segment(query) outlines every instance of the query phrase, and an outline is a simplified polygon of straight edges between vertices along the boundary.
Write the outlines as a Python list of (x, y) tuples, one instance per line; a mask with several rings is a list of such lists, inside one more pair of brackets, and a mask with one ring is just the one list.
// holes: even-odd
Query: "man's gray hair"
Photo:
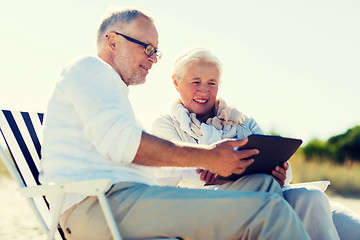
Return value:
[(173, 73), (177, 82), (181, 80), (185, 72), (188, 65), (194, 61), (201, 60), (205, 60), (203, 61), (214, 63), (217, 67), (219, 71), (219, 76), (221, 76), (222, 70), (222, 64), (218, 58), (209, 50), (205, 48), (195, 48), (193, 49), (188, 51), (177, 59), (174, 64)]
[(98, 29), (97, 34), (97, 42), (99, 43), (102, 39), (104, 34), (108, 28), (118, 23), (130, 24), (132, 22), (136, 19), (141, 16), (147, 18), (150, 22), (154, 22), (152, 18), (141, 11), (136, 9), (123, 9), (125, 10), (111, 12), (108, 16), (103, 19)]

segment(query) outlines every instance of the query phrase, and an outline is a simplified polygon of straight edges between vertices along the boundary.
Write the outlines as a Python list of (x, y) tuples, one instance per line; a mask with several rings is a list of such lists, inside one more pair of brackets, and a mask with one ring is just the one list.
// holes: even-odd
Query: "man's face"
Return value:
[[(114, 53), (113, 58), (115, 66), (114, 67), (115, 71), (117, 71), (127, 86), (128, 85), (135, 85), (144, 83), (147, 75), (153, 64), (157, 62), (155, 54), (151, 57), (147, 56), (144, 52), (144, 47), (140, 45), (127, 40), (122, 36), (117, 35), (120, 45)], [(153, 45), (156, 49), (158, 46), (158, 34), (154, 24), (147, 19), (143, 17), (139, 17), (131, 23), (123, 27), (118, 29), (119, 32), (144, 43)]]
[(219, 71), (217, 67), (214, 63), (202, 60), (197, 60), (192, 62), (187, 66), (185, 68), (184, 74), (179, 82), (174, 81), (175, 86), (180, 95), (184, 107), (188, 109), (190, 113), (195, 113), (200, 121), (206, 121), (207, 118), (212, 117), (213, 113), (213, 109), (215, 105), (220, 75)]

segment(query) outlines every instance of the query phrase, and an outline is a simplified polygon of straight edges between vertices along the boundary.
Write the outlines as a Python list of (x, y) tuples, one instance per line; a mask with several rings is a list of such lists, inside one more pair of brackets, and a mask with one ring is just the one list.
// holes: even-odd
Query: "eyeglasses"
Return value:
[[(144, 53), (149, 57), (153, 56), (154, 53), (158, 61), (159, 60), (160, 60), (162, 56), (162, 53), (155, 48), (155, 47), (150, 44), (147, 44), (145, 43), (130, 37), (120, 33), (114, 31), (112, 32), (123, 37), (127, 40), (140, 45), (144, 47)], [(108, 35), (105, 36), (108, 37)]]

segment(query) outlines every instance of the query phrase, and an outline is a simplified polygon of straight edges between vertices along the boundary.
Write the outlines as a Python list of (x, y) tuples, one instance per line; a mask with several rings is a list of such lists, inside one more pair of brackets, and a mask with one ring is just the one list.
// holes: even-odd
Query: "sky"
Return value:
[(159, 50), (163, 52), (163, 57), (151, 70), (144, 85), (130, 87), (129, 96), (137, 117), (146, 130), (150, 132), (152, 123), (159, 115), (169, 113), (170, 105), (178, 96), (172, 84), (171, 75), (173, 64), (177, 57), (187, 49), (195, 47), (207, 47), (223, 62), (223, 74), (218, 96), (248, 116), (254, 118), (266, 133), (275, 132), (288, 137), (302, 138), (305, 143), (315, 138), (325, 140), (332, 136), (340, 134), (360, 123), (360, 0), (294, 0), (290, 1), (270, 0), (226, 0), (222, 1), (198, 0), (167, 1), (155, 0), (101, 0), (64, 0), (60, 1), (40, 0), (0, 0), (0, 109), (8, 109), (45, 112), (46, 104), (58, 75), (66, 64), (80, 55), (96, 55), (95, 37), (98, 24), (102, 16), (112, 9), (127, 7), (139, 8), (152, 16), (156, 21), (159, 37)]

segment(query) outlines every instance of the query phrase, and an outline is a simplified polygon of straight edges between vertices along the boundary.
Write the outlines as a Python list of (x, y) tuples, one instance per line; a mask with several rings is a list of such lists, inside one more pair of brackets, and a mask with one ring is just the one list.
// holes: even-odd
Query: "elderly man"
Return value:
[[(56, 182), (57, 183), (98, 178), (110, 178), (115, 183), (106, 195), (123, 238), (178, 237), (185, 239), (310, 239), (296, 214), (282, 198), (272, 193), (249, 192), (265, 188), (270, 191), (278, 191), (271, 177), (255, 177), (242, 186), (243, 191), (220, 191), (185, 189), (158, 186), (152, 173), (152, 166), (171, 166), (205, 168), (225, 176), (234, 173), (241, 173), (254, 160), (244, 160), (259, 152), (255, 150), (234, 151), (234, 147), (245, 145), (247, 140), (230, 140), (217, 143), (209, 147), (185, 146), (172, 143), (145, 133), (137, 123), (128, 98), (128, 86), (143, 83), (150, 69), (161, 57), (158, 47), (158, 33), (151, 18), (138, 10), (124, 10), (113, 14), (104, 19), (98, 31), (98, 57), (83, 57), (75, 61), (65, 68), (59, 78), (49, 102), (45, 120), (42, 168), (40, 178), (42, 183)], [(112, 239), (96, 198), (78, 195), (67, 195), (60, 222), (67, 239)]]

